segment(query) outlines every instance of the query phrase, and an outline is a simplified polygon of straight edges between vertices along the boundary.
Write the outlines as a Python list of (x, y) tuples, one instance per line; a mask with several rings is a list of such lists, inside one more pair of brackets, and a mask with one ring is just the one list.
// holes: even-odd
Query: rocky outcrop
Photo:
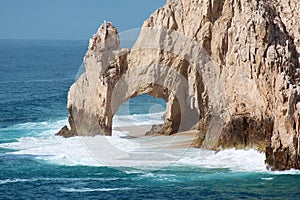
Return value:
[(272, 170), (281, 170), (300, 167), (299, 145), (300, 105), (300, 4), (295, 0), (278, 1), (274, 0), (222, 0), (218, 1), (214, 0), (195, 1), (191, 0), (169, 0), (166, 5), (155, 12), (144, 24), (137, 42), (132, 49), (120, 49), (117, 29), (110, 24), (103, 24), (90, 42), (89, 48), (84, 61), (87, 70), (70, 89), (68, 98), (69, 120), (72, 131), (79, 135), (110, 135), (113, 115), (123, 102), (138, 95), (147, 94), (165, 99), (167, 103), (165, 121), (159, 133), (168, 135), (197, 126), (199, 131), (198, 137), (195, 141), (195, 146), (204, 148), (217, 149), (232, 147), (242, 148), (253, 147), (265, 151), (267, 156), (266, 162)]
[(77, 136), (77, 133), (75, 131), (71, 130), (68, 130), (70, 129), (66, 126), (64, 126), (59, 132), (54, 135), (58, 136), (62, 136), (66, 138), (68, 138), (72, 137)]
[(152, 136), (158, 134), (162, 129), (162, 125), (158, 124), (154, 124), (156, 125), (152, 125), (151, 129), (145, 133), (145, 136)]

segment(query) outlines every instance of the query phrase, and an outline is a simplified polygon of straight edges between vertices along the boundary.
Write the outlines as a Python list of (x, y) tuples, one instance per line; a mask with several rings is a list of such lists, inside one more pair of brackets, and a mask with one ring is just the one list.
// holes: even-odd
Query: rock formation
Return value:
[(112, 119), (114, 114), (123, 102), (140, 94), (147, 94), (165, 99), (167, 103), (165, 121), (159, 133), (168, 135), (197, 126), (198, 137), (195, 141), (195, 146), (204, 148), (217, 149), (231, 147), (241, 148), (254, 147), (266, 152), (266, 163), (273, 170), (281, 170), (300, 167), (299, 145), (300, 115), (300, 3), (295, 0), (246, 0), (168, 0), (165, 6), (159, 9), (146, 20), (136, 43), (132, 49), (120, 49), (117, 29), (111, 24), (104, 23), (91, 40), (84, 62), (87, 70), (70, 89), (68, 98), (69, 120), (72, 133), (80, 135), (111, 135)]

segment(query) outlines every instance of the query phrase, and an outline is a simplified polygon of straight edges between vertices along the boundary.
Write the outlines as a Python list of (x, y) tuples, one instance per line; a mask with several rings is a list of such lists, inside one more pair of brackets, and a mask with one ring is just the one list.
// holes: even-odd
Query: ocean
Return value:
[[(67, 124), (67, 93), (70, 86), (76, 79), (77, 73), (88, 45), (87, 41), (21, 40), (0, 40), (0, 199), (119, 199), (292, 199), (300, 199), (300, 171), (292, 170), (281, 172), (268, 172), (264, 164), (265, 155), (252, 149), (240, 150), (229, 149), (218, 153), (197, 149), (178, 149), (171, 154), (176, 156), (171, 162), (167, 162), (161, 155), (166, 155), (170, 157), (170, 151), (150, 152), (141, 155), (141, 166), (131, 166), (128, 157), (122, 157), (120, 165), (112, 165), (108, 162), (101, 162), (87, 148), (87, 138), (76, 137), (67, 139), (55, 136), (62, 126)], [(114, 119), (114, 127), (155, 124), (160, 123), (165, 107), (165, 102), (161, 99), (155, 99), (147, 95), (142, 95), (122, 105)], [(118, 137), (123, 134), (121, 130), (114, 130), (114, 137), (104, 139), (119, 147), (118, 151), (142, 152), (140, 145), (127, 138)], [(152, 167), (154, 157), (157, 165)], [(99, 141), (105, 137), (97, 137)]]

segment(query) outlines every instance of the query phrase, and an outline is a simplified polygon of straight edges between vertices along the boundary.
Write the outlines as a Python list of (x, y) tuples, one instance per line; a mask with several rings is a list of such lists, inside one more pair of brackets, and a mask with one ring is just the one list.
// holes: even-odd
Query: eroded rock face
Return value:
[(165, 121), (160, 132), (167, 135), (189, 129), (197, 124), (199, 136), (195, 141), (195, 146), (213, 149), (232, 147), (242, 148), (254, 147), (267, 152), (267, 163), (271, 169), (281, 170), (300, 167), (299, 159), (300, 82), (300, 4), (295, 0), (276, 1), (236, 0), (206, 0), (202, 1), (186, 0), (169, 0), (166, 5), (158, 10), (144, 23), (140, 36), (132, 49), (120, 49), (117, 29), (110, 24), (104, 23), (91, 40), (85, 59), (86, 71), (70, 89), (68, 98), (69, 120), (72, 132), (81, 135), (110, 135), (113, 115), (124, 101), (141, 94), (147, 94), (165, 99), (167, 103)]
[[(197, 143), (203, 147), (211, 148), (230, 147), (256, 147), (263, 150), (267, 145), (267, 164), (274, 169), (280, 169), (299, 168), (299, 109), (299, 64), (300, 4), (295, 1), (210, 1), (191, 1), (187, 0), (177, 1), (169, 0), (167, 5), (156, 12), (145, 22), (144, 27), (162, 27), (175, 30), (196, 41), (208, 52), (220, 71), (214, 71), (223, 86), (216, 87), (223, 96), (223, 100), (212, 92), (208, 82), (204, 78), (204, 84), (208, 90), (208, 106), (199, 104), (199, 108), (206, 108), (200, 120), (199, 127), (200, 131)], [(205, 72), (202, 71), (201, 76), (205, 77)]]

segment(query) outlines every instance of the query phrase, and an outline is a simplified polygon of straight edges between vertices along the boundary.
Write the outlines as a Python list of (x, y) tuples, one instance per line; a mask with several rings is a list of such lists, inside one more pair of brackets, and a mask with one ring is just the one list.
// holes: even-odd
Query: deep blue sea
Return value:
[[(10, 40), (0, 40), (0, 199), (148, 199), (300, 199), (300, 172), (296, 170), (281, 172), (268, 172), (264, 166), (264, 155), (253, 150), (227, 150), (216, 154), (211, 152), (204, 154), (200, 149), (194, 149), (181, 156), (176, 164), (164, 165), (157, 168), (145, 167), (112, 167), (99, 164), (86, 150), (80, 138), (72, 138), (66, 139), (54, 136), (59, 129), (67, 123), (67, 93), (69, 88), (74, 81), (88, 45), (87, 41), (60, 41)], [(119, 122), (125, 126), (131, 122), (143, 124), (152, 124), (160, 120), (159, 115), (165, 108), (165, 101), (145, 95), (136, 98), (121, 107), (117, 117)], [(130, 142), (122, 140), (120, 144), (133, 149)], [(152, 166), (149, 160), (145, 165)], [(123, 110), (129, 110), (126, 116)]]

